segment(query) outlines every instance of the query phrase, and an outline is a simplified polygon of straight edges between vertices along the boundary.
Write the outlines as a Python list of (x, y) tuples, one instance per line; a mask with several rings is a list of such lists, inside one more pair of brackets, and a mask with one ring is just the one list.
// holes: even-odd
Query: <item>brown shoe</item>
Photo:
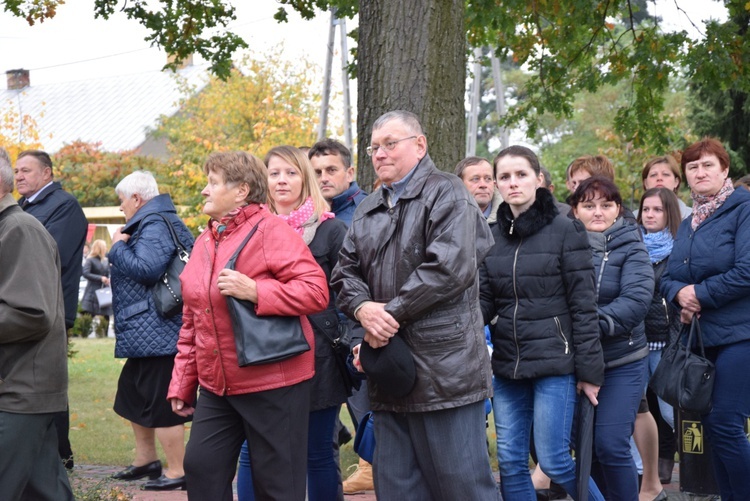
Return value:
[(343, 482), (343, 490), (344, 494), (351, 494), (360, 493), (369, 490), (374, 490), (373, 476), (371, 464), (360, 458), (357, 470)]

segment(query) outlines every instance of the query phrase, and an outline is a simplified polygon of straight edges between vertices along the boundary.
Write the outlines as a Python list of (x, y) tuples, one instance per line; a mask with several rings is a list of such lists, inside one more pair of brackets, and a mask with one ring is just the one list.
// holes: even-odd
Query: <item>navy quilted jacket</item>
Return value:
[(177, 251), (164, 220), (154, 214), (161, 213), (170, 220), (181, 243), (190, 250), (195, 239), (179, 218), (169, 195), (163, 194), (152, 199), (139, 209), (122, 231), (132, 236), (128, 241), (115, 243), (109, 253), (110, 269), (116, 337), (115, 357), (120, 358), (134, 358), (173, 355), (177, 352), (176, 345), (182, 322), (181, 314), (168, 319), (161, 317), (156, 311), (152, 297), (151, 288), (163, 274)]
[(719, 209), (704, 221), (693, 231), (691, 224), (692, 218), (684, 220), (678, 231), (671, 256), (661, 283), (661, 293), (677, 306), (675, 299), (678, 292), (687, 285), (695, 284), (695, 293), (701, 306), (700, 321), (705, 346), (721, 346), (750, 339), (750, 193), (743, 188), (737, 188)]

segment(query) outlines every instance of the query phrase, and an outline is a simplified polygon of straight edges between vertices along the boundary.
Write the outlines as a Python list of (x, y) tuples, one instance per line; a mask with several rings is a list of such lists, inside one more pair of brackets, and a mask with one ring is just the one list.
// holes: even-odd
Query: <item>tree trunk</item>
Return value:
[(465, 147), (465, 120), (464, 97), (466, 70), (466, 49), (464, 19), (465, 0), (361, 0), (359, 15), (358, 60), (358, 111), (357, 126), (358, 148), (358, 182), (366, 190), (371, 190), (376, 179), (371, 162), (365, 151), (370, 142), (372, 123), (383, 113), (398, 109), (410, 111), (418, 116), (424, 128), (430, 155), (440, 170), (452, 171), (457, 162), (462, 159)]

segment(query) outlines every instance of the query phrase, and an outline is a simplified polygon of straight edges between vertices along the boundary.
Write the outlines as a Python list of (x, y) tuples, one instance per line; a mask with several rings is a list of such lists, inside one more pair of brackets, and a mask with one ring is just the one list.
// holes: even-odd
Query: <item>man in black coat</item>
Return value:
[[(71, 195), (63, 190), (61, 184), (53, 180), (53, 168), (51, 158), (46, 152), (37, 150), (28, 150), (20, 153), (14, 170), (16, 189), (23, 196), (17, 201), (23, 210), (32, 215), (43, 224), (57, 244), (61, 262), (61, 273), (66, 329), (72, 328), (77, 312), (79, 284), (82, 271), (82, 254), (88, 227), (88, 222), (77, 200)], [(68, 438), (69, 420), (68, 411), (63, 411), (56, 416), (55, 423), (58, 429), (59, 451), (67, 468), (73, 468), (73, 455)]]

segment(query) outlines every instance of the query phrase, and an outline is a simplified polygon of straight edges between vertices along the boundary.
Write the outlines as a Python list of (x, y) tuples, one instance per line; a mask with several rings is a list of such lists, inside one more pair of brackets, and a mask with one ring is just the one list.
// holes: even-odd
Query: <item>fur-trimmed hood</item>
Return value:
[(501, 229), (500, 233), (509, 240), (520, 239), (537, 233), (540, 229), (549, 224), (559, 213), (554, 197), (546, 188), (538, 188), (536, 192), (536, 199), (530, 208), (515, 219), (508, 203), (504, 201), (499, 207), (497, 213), (497, 223)]

